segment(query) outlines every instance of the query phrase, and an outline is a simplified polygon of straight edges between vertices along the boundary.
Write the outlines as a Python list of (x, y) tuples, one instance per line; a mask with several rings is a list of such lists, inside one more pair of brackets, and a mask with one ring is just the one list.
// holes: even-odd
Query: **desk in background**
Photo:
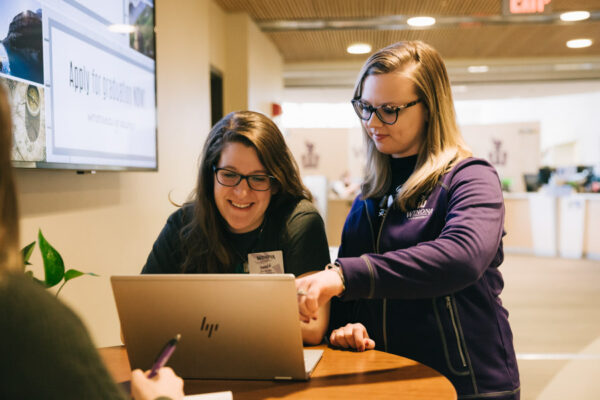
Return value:
[[(356, 352), (332, 349), (323, 345), (318, 347), (324, 349), (323, 357), (317, 366), (310, 380), (305, 382), (299, 381), (282, 382), (278, 381), (208, 380), (186, 380), (184, 388), (187, 395), (232, 390), (234, 400), (257, 399), (381, 399), (426, 400), (435, 399), (440, 400), (457, 398), (455, 390), (449, 380), (434, 370), (413, 360), (379, 351), (372, 350), (360, 353)], [(124, 345), (99, 349), (100, 353), (114, 379), (119, 383), (130, 379), (130, 367)]]
[(506, 253), (516, 253), (529, 254), (541, 256), (578, 258), (583, 257), (591, 259), (600, 260), (600, 226), (597, 222), (600, 218), (600, 194), (573, 194), (561, 196), (539, 193), (504, 193), (505, 207), (505, 230), (507, 234), (503, 240)]

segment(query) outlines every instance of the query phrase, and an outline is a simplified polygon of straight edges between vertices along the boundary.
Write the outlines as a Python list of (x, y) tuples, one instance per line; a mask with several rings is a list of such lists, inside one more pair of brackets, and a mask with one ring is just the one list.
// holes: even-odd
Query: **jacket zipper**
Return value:
[(460, 341), (460, 338), (453, 308), (451, 299), (450, 295), (445, 297), (446, 302), (446, 306), (449, 312), (456, 339), (459, 354), (463, 367), (467, 367), (467, 364), (465, 358)]
[[(369, 259), (364, 255), (360, 256), (366, 263), (369, 270), (370, 282), (370, 288), (368, 298), (372, 298), (374, 294), (374, 285), (375, 287), (374, 278), (374, 274), (373, 267)], [(375, 245), (375, 237), (367, 205), (365, 200), (365, 211), (369, 224), (368, 224), (370, 229), (373, 246), (373, 250), (376, 254), (377, 251)]]
[(374, 234), (373, 227), (372, 223), (371, 218), (368, 211), (368, 206), (366, 200), (364, 202), (365, 207), (365, 211), (369, 224), (368, 224), (370, 229), (372, 240), (372, 242), (374, 246), (374, 252), (377, 252), (376, 247), (376, 239)]
[[(385, 210), (380, 226), (378, 234), (376, 240), (374, 235), (372, 222), (369, 214), (367, 205), (365, 200), (365, 211), (368, 219), (372, 237), (374, 244), (374, 252), (379, 255), (379, 242), (381, 235), (384, 223), (388, 213), (389, 207)], [(387, 328), (387, 300), (388, 299), (384, 298), (382, 303), (383, 307), (382, 328), (384, 345), (384, 351), (388, 353)], [(368, 259), (366, 260), (371, 276), (371, 284), (374, 284), (374, 275), (373, 269)], [(369, 291), (372, 292), (373, 290)]]
[[(383, 298), (382, 306), (383, 306), (382, 328), (384, 345), (384, 352), (388, 352), (387, 328), (387, 298)], [(381, 235), (386, 218), (389, 210), (389, 205), (385, 211), (380, 225), (379, 230), (377, 237), (376, 244), (376, 253), (378, 254), (380, 253), (379, 248), (379, 244)]]

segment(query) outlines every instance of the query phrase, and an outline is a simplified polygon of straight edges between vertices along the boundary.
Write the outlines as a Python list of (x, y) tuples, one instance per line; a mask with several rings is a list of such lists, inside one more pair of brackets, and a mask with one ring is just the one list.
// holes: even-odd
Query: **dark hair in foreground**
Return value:
[(21, 258), (19, 248), (19, 236), (18, 211), (13, 171), (10, 154), (12, 147), (12, 123), (9, 104), (5, 88), (0, 83), (0, 272), (6, 270), (18, 268), (21, 264)]
[(180, 233), (185, 259), (181, 272), (205, 272), (209, 273), (226, 272), (233, 272), (233, 250), (226, 239), (227, 223), (221, 216), (214, 199), (214, 186), (215, 178), (213, 167), (218, 164), (224, 147), (229, 143), (240, 143), (255, 149), (260, 161), (267, 171), (276, 181), (271, 190), (273, 194), (264, 219), (268, 219), (271, 211), (289, 203), (304, 199), (313, 200), (309, 190), (303, 185), (297, 165), (278, 127), (268, 118), (260, 113), (248, 111), (231, 112), (216, 123), (210, 132), (204, 145), (195, 192), (192, 200), (194, 216), (192, 222), (185, 226)]

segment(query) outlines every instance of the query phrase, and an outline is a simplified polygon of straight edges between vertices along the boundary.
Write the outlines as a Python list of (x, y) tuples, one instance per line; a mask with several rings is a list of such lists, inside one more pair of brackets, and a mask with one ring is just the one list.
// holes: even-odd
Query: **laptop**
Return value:
[(294, 274), (174, 274), (164, 275), (150, 274), (143, 275), (111, 276), (111, 282), (126, 347), (132, 369), (150, 370), (158, 353), (169, 340), (181, 333), (181, 338), (174, 353), (167, 363), (180, 377), (188, 379), (307, 380), (321, 358), (323, 349), (303, 349)]

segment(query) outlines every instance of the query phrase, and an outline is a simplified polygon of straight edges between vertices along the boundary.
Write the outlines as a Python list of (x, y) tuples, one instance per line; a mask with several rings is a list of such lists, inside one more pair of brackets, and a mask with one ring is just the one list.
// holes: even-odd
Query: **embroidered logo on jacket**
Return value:
[(419, 202), (418, 208), (414, 210), (409, 210), (406, 214), (408, 219), (410, 220), (426, 218), (430, 216), (433, 212), (433, 208), (425, 208), (427, 202), (427, 198), (424, 196), (422, 196)]

